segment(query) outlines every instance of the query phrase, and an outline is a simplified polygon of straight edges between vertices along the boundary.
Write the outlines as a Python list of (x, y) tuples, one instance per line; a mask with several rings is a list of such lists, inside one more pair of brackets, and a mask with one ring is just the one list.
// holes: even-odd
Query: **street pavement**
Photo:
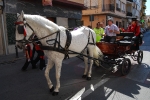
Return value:
[[(47, 83), (44, 74), (44, 70), (34, 69), (31, 68), (31, 64), (28, 68), (27, 71), (23, 72), (22, 73), (21, 68), (25, 62), (25, 58), (22, 53), (20, 55), (19, 53), (19, 58), (15, 58), (15, 55), (1, 56), (0, 57), (0, 100), (150, 100), (150, 43), (150, 31), (149, 31), (145, 33), (144, 34), (144, 44), (139, 48), (144, 51), (144, 56), (143, 61), (141, 65), (138, 65), (137, 62), (136, 62), (132, 60), (132, 67), (130, 73), (126, 76), (121, 76), (117, 73), (118, 74), (113, 74), (102, 69), (103, 68), (98, 68), (94, 66), (93, 69), (92, 80), (88, 81), (86, 79), (82, 79), (82, 75), (84, 71), (84, 65), (83, 61), (77, 58), (76, 57), (68, 60), (65, 60), (63, 63), (61, 77), (61, 81), (60, 79), (61, 85), (60, 92), (58, 96), (52, 96), (52, 95), (49, 91)], [(55, 87), (55, 70), (54, 66), (50, 73), (50, 76), (52, 81)]]

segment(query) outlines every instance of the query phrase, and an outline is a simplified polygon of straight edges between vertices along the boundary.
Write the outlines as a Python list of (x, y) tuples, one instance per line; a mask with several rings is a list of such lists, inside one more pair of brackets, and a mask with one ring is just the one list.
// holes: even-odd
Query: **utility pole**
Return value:
[[(92, 29), (92, 25), (93, 17), (95, 16), (91, 15), (90, 15), (91, 27)], [(90, 10), (92, 8), (91, 5), (92, 1), (91, 3), (91, 0), (90, 1)]]

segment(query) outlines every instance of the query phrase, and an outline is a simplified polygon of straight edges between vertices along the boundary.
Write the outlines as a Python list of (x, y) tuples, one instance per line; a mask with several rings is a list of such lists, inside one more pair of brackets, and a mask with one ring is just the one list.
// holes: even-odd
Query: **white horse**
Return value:
[[(37, 15), (30, 15), (24, 14), (23, 10), (21, 13), (22, 14), (17, 14), (18, 16), (18, 18), (16, 22), (16, 44), (20, 49), (23, 47), (23, 43), (20, 43), (22, 39), (28, 40), (29, 38), (33, 33), (33, 30), (39, 39), (43, 37), (46, 37), (44, 38), (39, 41), (41, 42), (43, 46), (51, 46), (53, 45), (49, 45), (54, 43), (54, 41), (49, 41), (49, 43), (45, 42), (48, 40), (54, 39), (56, 38), (56, 34), (53, 33), (58, 32), (56, 31), (60, 30), (60, 45), (63, 47), (65, 47), (67, 37), (66, 34), (66, 28), (59, 26), (45, 18), (41, 16)], [(44, 52), (48, 59), (48, 63), (45, 70), (45, 75), (50, 91), (53, 92), (53, 95), (58, 95), (60, 86), (60, 80), (61, 72), (62, 62), (65, 56), (64, 54), (56, 51), (48, 50), (44, 50)], [(94, 38), (94, 43), (95, 43), (95, 39), (96, 35), (95, 35), (94, 31), (87, 27), (82, 27), (77, 30), (71, 32), (72, 38), (71, 43), (69, 47), (69, 51), (70, 50), (80, 53), (83, 51), (83, 55), (87, 55), (87, 50), (88, 48), (89, 54), (89, 56), (92, 57), (98, 58), (99, 54), (102, 55), (101, 51), (98, 49), (96, 45), (94, 45), (88, 44), (87, 46), (89, 33), (90, 32), (91, 32), (90, 39), (89, 37), (89, 42), (93, 43), (93, 41)], [(93, 61), (91, 58), (90, 63), (89, 69), (88, 66), (88, 58), (86, 57), (84, 57), (85, 68), (84, 72), (83, 77), (87, 77), (88, 80), (92, 79), (91, 78)], [(50, 79), (49, 74), (50, 70), (55, 64), (56, 76), (56, 85), (55, 89)], [(26, 37), (24, 34), (20, 34), (18, 31), (18, 27), (20, 26), (24, 26), (24, 31), (26, 31)], [(69, 57), (73, 57), (77, 56), (77, 54), (69, 54)], [(48, 36), (49, 35), (52, 34), (54, 35)], [(85, 49), (84, 49), (86, 46), (88, 47)], [(92, 36), (94, 37), (93, 39), (92, 40)], [(29, 24), (31, 27), (28, 26)], [(31, 29), (32, 27), (32, 31)], [(28, 22), (28, 25), (27, 24)], [(58, 48), (58, 45), (57, 46)]]

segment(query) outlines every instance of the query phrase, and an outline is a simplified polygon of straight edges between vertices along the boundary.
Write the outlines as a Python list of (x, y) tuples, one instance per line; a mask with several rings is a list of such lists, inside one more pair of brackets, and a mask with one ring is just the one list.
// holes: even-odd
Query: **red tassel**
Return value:
[(26, 34), (26, 30), (24, 26), (24, 36), (28, 35)]

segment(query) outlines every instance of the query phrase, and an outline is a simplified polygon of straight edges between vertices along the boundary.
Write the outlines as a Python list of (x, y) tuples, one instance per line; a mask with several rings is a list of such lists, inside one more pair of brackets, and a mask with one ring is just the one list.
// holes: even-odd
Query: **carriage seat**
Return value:
[(126, 40), (131, 41), (134, 36), (134, 33), (132, 32), (122, 32), (119, 34), (117, 34), (117, 37), (122, 37), (122, 38), (118, 40)]

